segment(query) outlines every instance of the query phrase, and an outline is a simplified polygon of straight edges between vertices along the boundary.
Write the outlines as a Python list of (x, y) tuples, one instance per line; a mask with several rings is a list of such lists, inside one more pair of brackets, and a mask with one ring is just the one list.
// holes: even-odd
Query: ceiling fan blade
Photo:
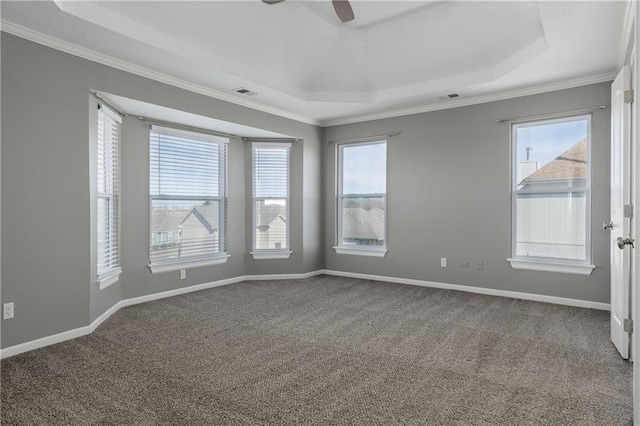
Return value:
[(353, 10), (348, 0), (332, 0), (333, 6), (336, 13), (339, 18), (343, 23), (351, 21), (354, 19), (354, 15)]
[(269, 5), (278, 3), (283, 1), (285, 0), (262, 0), (264, 3), (269, 4)]

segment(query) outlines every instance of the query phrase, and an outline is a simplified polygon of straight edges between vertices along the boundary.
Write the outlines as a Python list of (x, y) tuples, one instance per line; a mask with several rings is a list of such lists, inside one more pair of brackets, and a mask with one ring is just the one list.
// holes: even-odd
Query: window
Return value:
[(514, 268), (583, 274), (589, 274), (593, 268), (590, 255), (590, 115), (512, 124), (512, 144), (513, 158), (512, 181), (512, 256), (510, 262)]
[(289, 226), (290, 192), (290, 155), (291, 143), (254, 142), (252, 146), (253, 194), (253, 239), (252, 254), (255, 259), (280, 258), (288, 258), (291, 253), (289, 241), (290, 225)]
[(120, 228), (119, 219), (120, 169), (119, 154), (121, 119), (118, 115), (102, 105), (98, 105), (97, 152), (97, 249), (97, 278), (100, 288), (102, 289), (116, 282), (121, 272), (119, 234)]
[(337, 145), (338, 156), (337, 233), (337, 245), (334, 249), (337, 253), (376, 256), (383, 257), (386, 251), (386, 141), (373, 141), (364, 143), (342, 144)]
[(203, 134), (155, 126), (151, 127), (150, 138), (150, 266), (153, 273), (214, 264), (225, 263), (228, 257), (226, 250), (226, 175), (227, 139)]

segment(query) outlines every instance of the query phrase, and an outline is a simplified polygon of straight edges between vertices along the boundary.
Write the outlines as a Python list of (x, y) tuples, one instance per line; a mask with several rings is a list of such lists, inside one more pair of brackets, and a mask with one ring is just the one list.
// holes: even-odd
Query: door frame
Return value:
[[(627, 0), (627, 1), (619, 52), (618, 73), (624, 65), (629, 65), (631, 69), (631, 87), (636, 93), (634, 101), (631, 105), (631, 141), (632, 157), (630, 175), (631, 173), (631, 202), (637, 204), (632, 220), (633, 237), (640, 238), (640, 191), (640, 140), (639, 136), (640, 126), (640, 108), (636, 106), (640, 96), (640, 90), (637, 90), (640, 79), (640, 61), (636, 52), (640, 45), (640, 30), (636, 27), (640, 26), (640, 11), (635, 0)], [(631, 352), (630, 361), (640, 360), (640, 270), (640, 246), (637, 250), (633, 250), (630, 260), (631, 276), (630, 288), (631, 292), (631, 315), (636, 331), (631, 334)], [(634, 424), (640, 425), (640, 367), (634, 361), (633, 368), (633, 414)]]
[[(640, 23), (640, 8), (636, 7), (636, 1), (628, 1), (623, 30), (623, 37), (621, 44), (619, 63), (619, 70), (625, 65), (630, 65), (631, 71), (631, 88), (637, 93), (638, 82), (640, 82), (640, 66), (637, 55), (637, 48), (640, 44), (640, 32), (637, 27)], [(640, 320), (640, 282), (638, 274), (638, 266), (640, 266), (640, 246), (638, 250), (633, 250), (630, 263), (631, 273), (630, 287), (631, 291), (631, 316), (636, 330), (631, 335), (631, 361), (640, 360)], [(631, 146), (632, 150), (631, 177), (632, 187), (631, 191), (632, 203), (638, 204), (640, 197), (640, 141), (638, 137), (640, 126), (640, 108), (637, 107), (638, 95), (636, 94), (634, 101), (631, 105)], [(633, 367), (633, 378), (634, 424), (640, 425), (640, 368), (635, 361)], [(640, 236), (640, 212), (637, 205), (633, 216), (632, 227), (635, 237)]]

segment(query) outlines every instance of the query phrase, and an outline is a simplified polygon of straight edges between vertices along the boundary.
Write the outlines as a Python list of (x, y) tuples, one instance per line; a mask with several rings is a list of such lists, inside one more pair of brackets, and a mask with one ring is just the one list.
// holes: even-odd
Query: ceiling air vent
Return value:
[(453, 99), (460, 97), (461, 96), (457, 93), (451, 93), (453, 94), (449, 94), (438, 97), (438, 99), (442, 100)]
[(246, 88), (242, 87), (241, 88), (233, 89), (232, 91), (243, 95), (250, 96), (255, 96), (258, 94)]

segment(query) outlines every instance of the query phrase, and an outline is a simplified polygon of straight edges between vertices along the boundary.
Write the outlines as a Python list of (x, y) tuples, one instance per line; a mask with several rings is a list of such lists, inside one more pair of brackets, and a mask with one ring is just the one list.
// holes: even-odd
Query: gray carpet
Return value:
[(125, 308), (108, 320), (91, 335), (2, 360), (1, 415), (2, 425), (167, 424), (203, 425), (226, 424), (334, 424), (497, 425), (630, 425), (632, 421), (632, 365), (620, 359), (609, 341), (608, 312), (442, 290), (352, 279), (321, 276), (303, 280), (241, 283)]

